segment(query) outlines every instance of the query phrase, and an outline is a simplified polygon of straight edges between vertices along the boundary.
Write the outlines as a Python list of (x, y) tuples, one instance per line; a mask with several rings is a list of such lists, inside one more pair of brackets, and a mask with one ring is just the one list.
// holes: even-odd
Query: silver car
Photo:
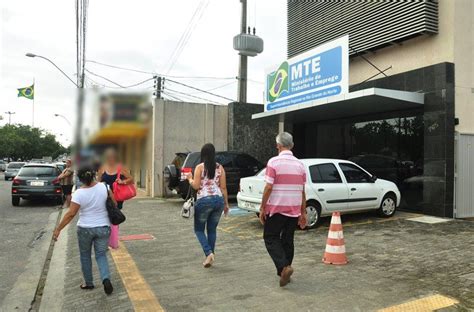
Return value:
[(25, 162), (10, 162), (7, 166), (4, 174), (5, 176), (5, 181), (12, 179), (16, 177), (19, 171), (25, 164)]

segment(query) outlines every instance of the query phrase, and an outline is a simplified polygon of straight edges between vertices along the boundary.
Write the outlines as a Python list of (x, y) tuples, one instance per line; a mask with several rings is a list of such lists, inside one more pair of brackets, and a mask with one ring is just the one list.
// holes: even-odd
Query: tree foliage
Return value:
[(6, 125), (0, 128), (0, 158), (10, 158), (14, 160), (29, 160), (33, 158), (41, 158), (44, 156), (50, 156), (54, 158), (68, 151), (68, 150), (57, 141), (55, 136), (41, 129), (32, 127), (25, 125)]

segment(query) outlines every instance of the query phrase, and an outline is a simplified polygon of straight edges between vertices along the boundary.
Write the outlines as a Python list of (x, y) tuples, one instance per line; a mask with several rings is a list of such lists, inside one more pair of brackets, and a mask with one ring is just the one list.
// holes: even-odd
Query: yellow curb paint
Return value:
[(380, 312), (429, 312), (448, 307), (452, 306), (460, 302), (459, 301), (445, 296), (439, 295), (434, 295), (416, 300), (411, 301), (398, 305), (379, 310), (377, 311)]
[(135, 310), (140, 312), (151, 311), (164, 311), (164, 310), (158, 301), (150, 287), (141, 274), (131, 256), (128, 252), (124, 244), (120, 241), (119, 248), (111, 251), (111, 254), (122, 281)]

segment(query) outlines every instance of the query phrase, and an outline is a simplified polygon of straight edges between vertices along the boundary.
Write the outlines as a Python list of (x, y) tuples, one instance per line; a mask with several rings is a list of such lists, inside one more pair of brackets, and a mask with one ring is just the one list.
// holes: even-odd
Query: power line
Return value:
[(113, 81), (107, 78), (90, 71), (91, 70), (86, 69), (87, 72), (93, 75), (108, 81), (118, 86), (119, 87), (112, 87), (104, 85), (103, 85), (104, 87), (115, 88), (121, 88), (123, 89), (135, 87), (139, 85), (143, 84), (154, 79), (153, 77), (147, 79), (128, 86), (124, 86)]
[(189, 97), (198, 99), (203, 100), (207, 102), (210, 102), (221, 105), (225, 105), (222, 103), (220, 103), (215, 101), (200, 97), (186, 93), (171, 89), (167, 88), (166, 90), (170, 91), (174, 93), (176, 93)]
[(199, 23), (206, 9), (209, 4), (209, 0), (201, 0), (196, 9), (183, 33), (180, 38), (168, 62), (170, 64), (166, 73), (167, 74), (170, 72), (178, 60), (181, 54), (185, 48), (194, 31)]
[(184, 102), (183, 100), (177, 97), (165, 92), (163, 92), (163, 94), (172, 99), (174, 99), (178, 101)]
[(237, 79), (234, 77), (227, 77), (205, 76), (184, 76), (170, 75), (160, 74), (156, 72), (152, 71), (147, 71), (131, 68), (114, 65), (109, 64), (93, 60), (87, 60), (86, 62), (92, 63), (108, 67), (122, 70), (127, 71), (135, 72), (145, 74), (157, 75), (162, 76), (167, 78), (184, 79), (197, 79), (224, 80)]
[[(208, 89), (204, 91), (208, 91), (207, 92), (223, 88), (236, 83), (238, 81), (232, 81), (232, 82), (221, 85), (214, 88)], [(198, 91), (190, 93), (191, 94), (192, 94), (200, 93), (202, 91)]]
[(208, 91), (197, 88), (186, 84), (169, 79), (166, 80), (169, 82), (170, 82), (184, 86), (188, 88), (190, 88), (204, 93), (209, 94), (213, 96), (225, 99), (230, 101), (234, 101), (233, 99), (229, 98), (213, 93), (212, 93)]

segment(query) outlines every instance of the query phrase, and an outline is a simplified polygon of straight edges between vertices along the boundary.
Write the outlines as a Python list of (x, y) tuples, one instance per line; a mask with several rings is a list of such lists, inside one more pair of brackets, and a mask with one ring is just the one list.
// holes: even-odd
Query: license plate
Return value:
[(31, 181), (30, 185), (33, 186), (44, 186), (44, 181)]
[(254, 210), (256, 209), (256, 205), (254, 203), (248, 202), (244, 202), (243, 204), (245, 205), (243, 206), (249, 209)]

